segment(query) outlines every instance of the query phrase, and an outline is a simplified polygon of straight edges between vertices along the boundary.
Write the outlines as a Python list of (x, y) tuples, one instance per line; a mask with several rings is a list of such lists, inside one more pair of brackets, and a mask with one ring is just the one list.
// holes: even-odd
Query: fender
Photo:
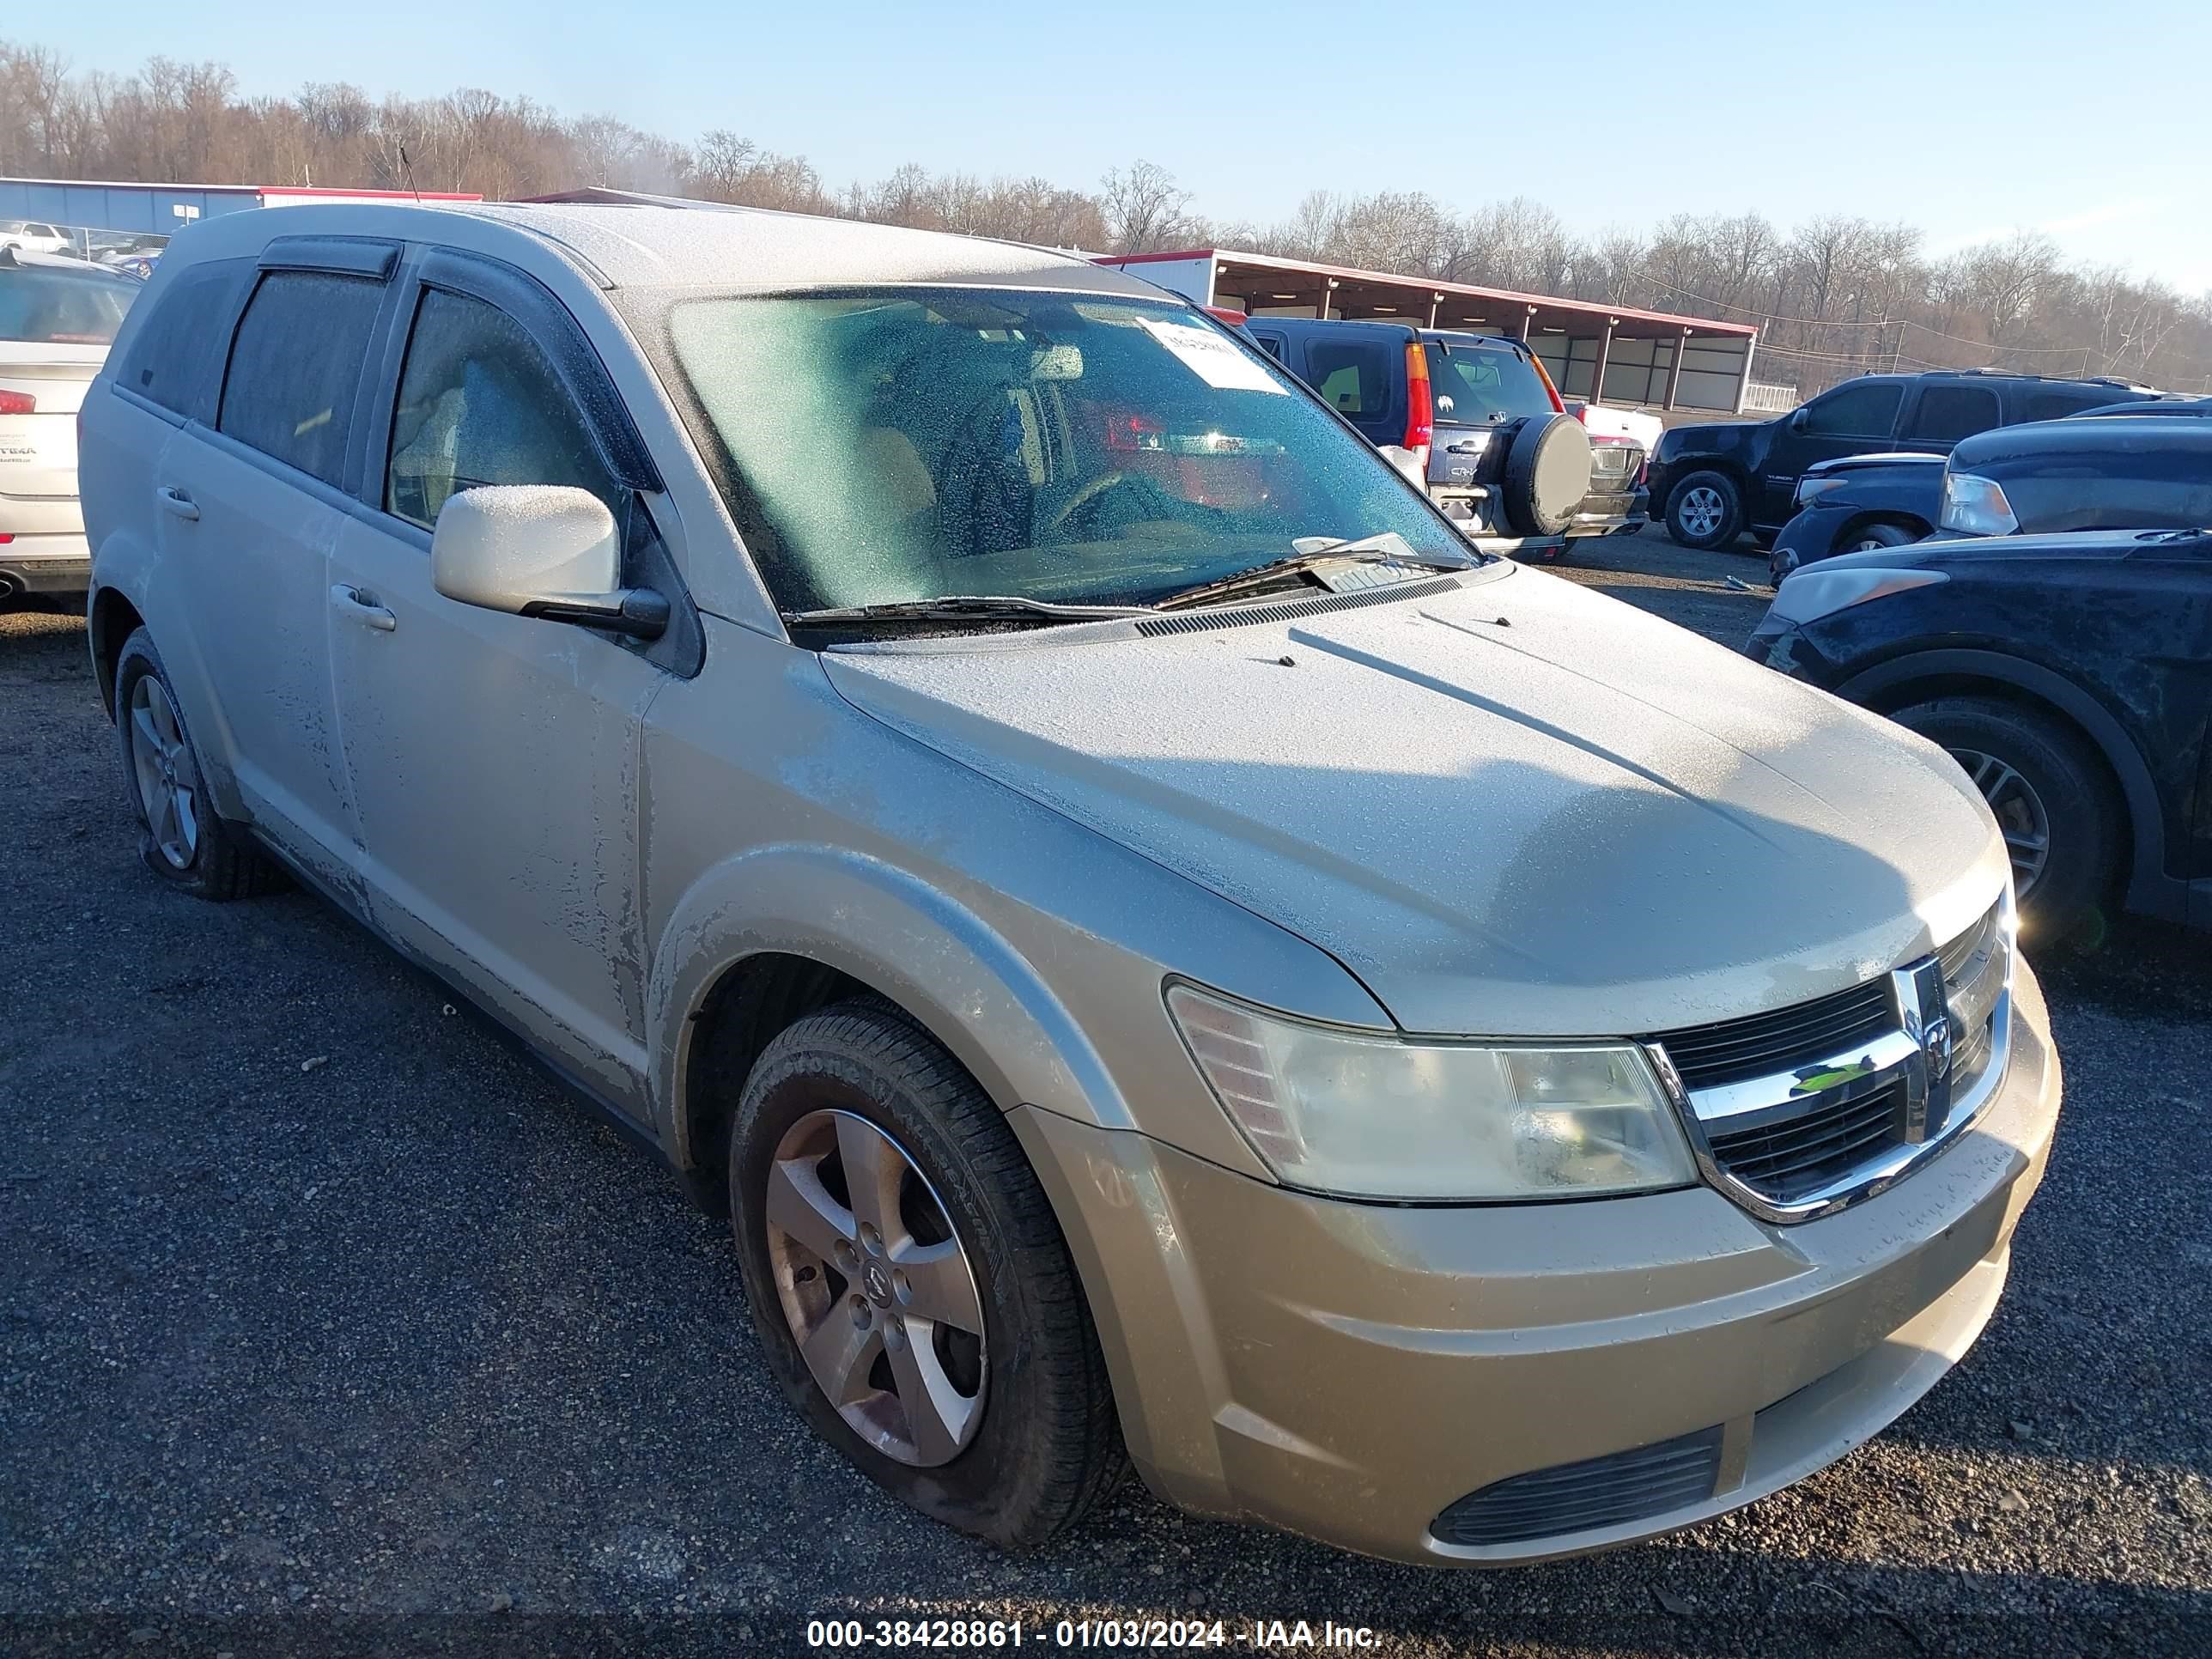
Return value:
[(845, 973), (897, 1001), (929, 1027), (1004, 1110), (1027, 1103), (1109, 1127), (1133, 1128), (1135, 1117), (1091, 1040), (1033, 964), (980, 917), (909, 872), (866, 854), (816, 845), (779, 844), (750, 849), (710, 867), (678, 903), (656, 946), (647, 992), (650, 1083), (656, 1127), (680, 1168), (691, 1163), (687, 1114), (690, 1028), (722, 975), (745, 957), (769, 951), (802, 956)]
[(1833, 688), (1837, 696), (1868, 707), (1879, 707), (1886, 694), (1922, 679), (1960, 677), (2010, 685), (2029, 693), (2065, 713), (2094, 744), (2118, 781), (2130, 821), (2133, 857), (2125, 907), (2175, 921), (2187, 921), (2189, 884), (2166, 874), (2164, 823), (2156, 789), (2140, 750), (2119, 722), (2104, 706), (2065, 678), (2033, 662), (1998, 652), (1961, 648), (1917, 652), (1893, 658), (1865, 670)]

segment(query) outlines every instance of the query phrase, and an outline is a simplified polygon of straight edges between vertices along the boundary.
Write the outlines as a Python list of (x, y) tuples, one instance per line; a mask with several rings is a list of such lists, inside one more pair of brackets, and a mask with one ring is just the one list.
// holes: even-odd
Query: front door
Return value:
[(238, 324), (213, 429), (192, 421), (166, 446), (155, 477), (162, 556), (177, 579), (167, 584), (191, 619), (179, 648), (198, 642), (197, 677), (212, 690), (212, 708), (187, 708), (208, 763), (229, 771), (252, 822), (333, 888), (351, 889), (345, 865), (354, 839), (344, 763), (332, 726), (330, 678), (325, 648), (330, 556), (345, 514), (344, 471), (362, 373), (387, 285), (381, 278), (312, 270), (272, 270), (262, 274)]
[(441, 596), (431, 584), (430, 537), (441, 507), (455, 492), (482, 484), (559, 483), (592, 489), (638, 534), (643, 507), (605, 461), (583, 406), (529, 331), (495, 302), (453, 288), (422, 286), (416, 305), (386, 441), (380, 448), (380, 514), (346, 520), (333, 549), (328, 641), (345, 757), (356, 794), (373, 906), (384, 928), (525, 1032), (605, 1099), (643, 1115), (645, 965), (639, 899), (639, 756), (643, 712), (667, 677), (635, 648), (599, 631), (480, 609)]
[(1796, 489), (1804, 472), (1817, 462), (1892, 447), (1902, 396), (1903, 384), (1896, 380), (1869, 380), (1848, 383), (1809, 402), (1778, 424), (1760, 477), (1755, 481), (1750, 516), (1757, 526), (1777, 529), (1794, 515)]

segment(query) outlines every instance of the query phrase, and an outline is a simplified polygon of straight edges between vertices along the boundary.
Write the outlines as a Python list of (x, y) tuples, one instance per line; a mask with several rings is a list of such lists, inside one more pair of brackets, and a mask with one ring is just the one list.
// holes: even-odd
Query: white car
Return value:
[(90, 562), (78, 497), (76, 417), (87, 388), (105, 361), (112, 341), (143, 284), (134, 277), (73, 258), (0, 246), (0, 601), (24, 592), (82, 594), (88, 585)]
[(40, 253), (60, 253), (67, 252), (71, 246), (71, 239), (58, 228), (47, 222), (0, 219), (0, 246)]

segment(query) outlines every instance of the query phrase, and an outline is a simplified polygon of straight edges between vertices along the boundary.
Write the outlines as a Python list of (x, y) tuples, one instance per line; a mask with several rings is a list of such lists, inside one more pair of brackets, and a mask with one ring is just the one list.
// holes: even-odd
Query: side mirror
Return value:
[(1802, 433), (1806, 428), (1808, 422), (1808, 412), (1807, 407), (1802, 405), (1789, 416), (1789, 428), (1794, 432)]
[(433, 586), (443, 596), (484, 609), (601, 628), (642, 639), (659, 638), (669, 623), (670, 608), (665, 597), (649, 590), (620, 588), (621, 545), (613, 516), (598, 496), (573, 486), (480, 486), (450, 496), (438, 515), (431, 547)]

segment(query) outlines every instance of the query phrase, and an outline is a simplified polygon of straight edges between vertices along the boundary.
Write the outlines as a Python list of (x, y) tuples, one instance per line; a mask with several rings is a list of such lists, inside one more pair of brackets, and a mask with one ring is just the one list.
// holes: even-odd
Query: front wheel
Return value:
[(896, 1012), (873, 1002), (848, 1002), (799, 1019), (771, 1042), (745, 1082), (730, 1142), (732, 1215), (753, 1324), (786, 1393), (818, 1432), (872, 1479), (926, 1515), (1013, 1551), (1041, 1547), (1077, 1522), (1117, 1481), (1125, 1460), (1097, 1336), (1052, 1209), (1002, 1114), (951, 1055)]
[(1671, 494), (1666, 509), (1667, 524), (1673, 538), (1684, 545), (1700, 550), (1724, 547), (1735, 542), (1744, 528), (1741, 495), (1734, 480), (1718, 471), (1695, 472), (1682, 479)]
[(2055, 944), (2092, 933), (2100, 925), (2122, 858), (2123, 817), (2103, 766), (2079, 734), (2038, 711), (1991, 698), (1948, 697), (1900, 709), (1892, 718), (1942, 745), (1966, 773), (1990, 806), (2009, 853), (2024, 931), (2037, 943)]
[(1850, 533), (1841, 550), (1847, 552), (1869, 551), (1910, 544), (1924, 538), (1925, 532), (1917, 532), (1905, 526), (1885, 522), (1868, 525)]

